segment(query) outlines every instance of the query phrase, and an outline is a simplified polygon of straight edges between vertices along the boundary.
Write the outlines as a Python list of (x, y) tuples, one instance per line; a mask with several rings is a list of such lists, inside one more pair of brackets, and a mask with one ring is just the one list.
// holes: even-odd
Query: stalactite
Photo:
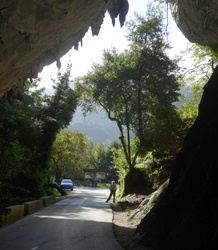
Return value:
[[(1, 55), (0, 66), (0, 97), (8, 95), (6, 94), (14, 86), (19, 86), (19, 79), (36, 78), (46, 64), (47, 66), (55, 61), (60, 68), (60, 58), (68, 52), (73, 47), (77, 50), (82, 39), (91, 26), (93, 36), (98, 34), (104, 19), (105, 13), (108, 9), (112, 17), (112, 21), (115, 25), (115, 18), (119, 18), (121, 26), (123, 25), (128, 8), (128, 0), (90, 0), (86, 1), (76, 0), (70, 0), (61, 2), (54, 0), (50, 0), (34, 1), (30, 4), (29, 0), (22, 0), (22, 4), (20, 1), (8, 0), (7, 5), (4, 3), (0, 3), (0, 20), (1, 24), (0, 31), (0, 51)], [(14, 95), (15, 91), (11, 91), (9, 96)]]
[(111, 6), (109, 6), (108, 11), (112, 20), (112, 23), (114, 27), (115, 25), (115, 17), (116, 19), (119, 15), (119, 19), (121, 27), (123, 26), (125, 21), (126, 15), (128, 13), (129, 5), (128, 0), (118, 0), (116, 1), (114, 0)]

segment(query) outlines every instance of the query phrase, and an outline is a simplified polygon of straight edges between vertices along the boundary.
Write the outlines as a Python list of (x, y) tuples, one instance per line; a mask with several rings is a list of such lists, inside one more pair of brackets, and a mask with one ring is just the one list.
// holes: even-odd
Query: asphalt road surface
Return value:
[(33, 214), (26, 216), (18, 221), (15, 222), (0, 229), (0, 249), (5, 250), (72, 250), (120, 250), (124, 249), (116, 240), (113, 233), (112, 212), (109, 204), (104, 202), (108, 196), (110, 190), (102, 188), (77, 187), (76, 186), (69, 197), (66, 198)]

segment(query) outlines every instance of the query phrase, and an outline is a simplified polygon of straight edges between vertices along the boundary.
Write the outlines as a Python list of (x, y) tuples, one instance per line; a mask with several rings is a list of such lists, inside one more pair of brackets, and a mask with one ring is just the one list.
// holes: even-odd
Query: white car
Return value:
[(73, 181), (70, 179), (63, 179), (61, 182), (60, 187), (63, 189), (70, 189), (72, 192), (73, 188)]

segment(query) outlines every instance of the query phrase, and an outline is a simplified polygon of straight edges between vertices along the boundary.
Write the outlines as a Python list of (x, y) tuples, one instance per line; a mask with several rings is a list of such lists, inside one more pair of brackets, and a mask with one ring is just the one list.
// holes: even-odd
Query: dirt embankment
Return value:
[(129, 249), (140, 250), (145, 249), (137, 243), (137, 236), (135, 233), (137, 226), (139, 222), (135, 217), (135, 216), (138, 212), (138, 208), (142, 201), (148, 198), (150, 196), (141, 195), (137, 196), (133, 195), (131, 195), (127, 197), (129, 198), (125, 198), (121, 200), (116, 204), (111, 204), (113, 214), (114, 232), (118, 242), (126, 248), (124, 249)]
[(119, 243), (125, 247), (125, 249), (133, 250), (150, 250), (138, 244), (142, 236), (137, 232), (136, 234), (137, 225), (138, 226), (143, 218), (148, 214), (158, 201), (160, 201), (163, 196), (164, 195), (169, 182), (168, 180), (162, 184), (157, 190), (149, 195), (129, 195), (119, 200), (117, 204), (112, 204), (113, 215), (114, 231), (116, 237)]

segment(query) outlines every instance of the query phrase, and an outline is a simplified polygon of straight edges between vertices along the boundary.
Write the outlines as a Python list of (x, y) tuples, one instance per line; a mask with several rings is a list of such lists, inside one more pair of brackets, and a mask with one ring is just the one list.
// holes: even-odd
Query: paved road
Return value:
[(122, 250), (123, 248), (116, 240), (113, 233), (112, 212), (108, 203), (104, 203), (109, 193), (107, 189), (99, 188), (95, 188), (75, 187), (71, 194), (71, 196), (60, 201), (33, 214), (29, 215), (18, 221), (10, 225), (3, 227), (0, 231), (0, 250), (7, 250), (73, 250)]

